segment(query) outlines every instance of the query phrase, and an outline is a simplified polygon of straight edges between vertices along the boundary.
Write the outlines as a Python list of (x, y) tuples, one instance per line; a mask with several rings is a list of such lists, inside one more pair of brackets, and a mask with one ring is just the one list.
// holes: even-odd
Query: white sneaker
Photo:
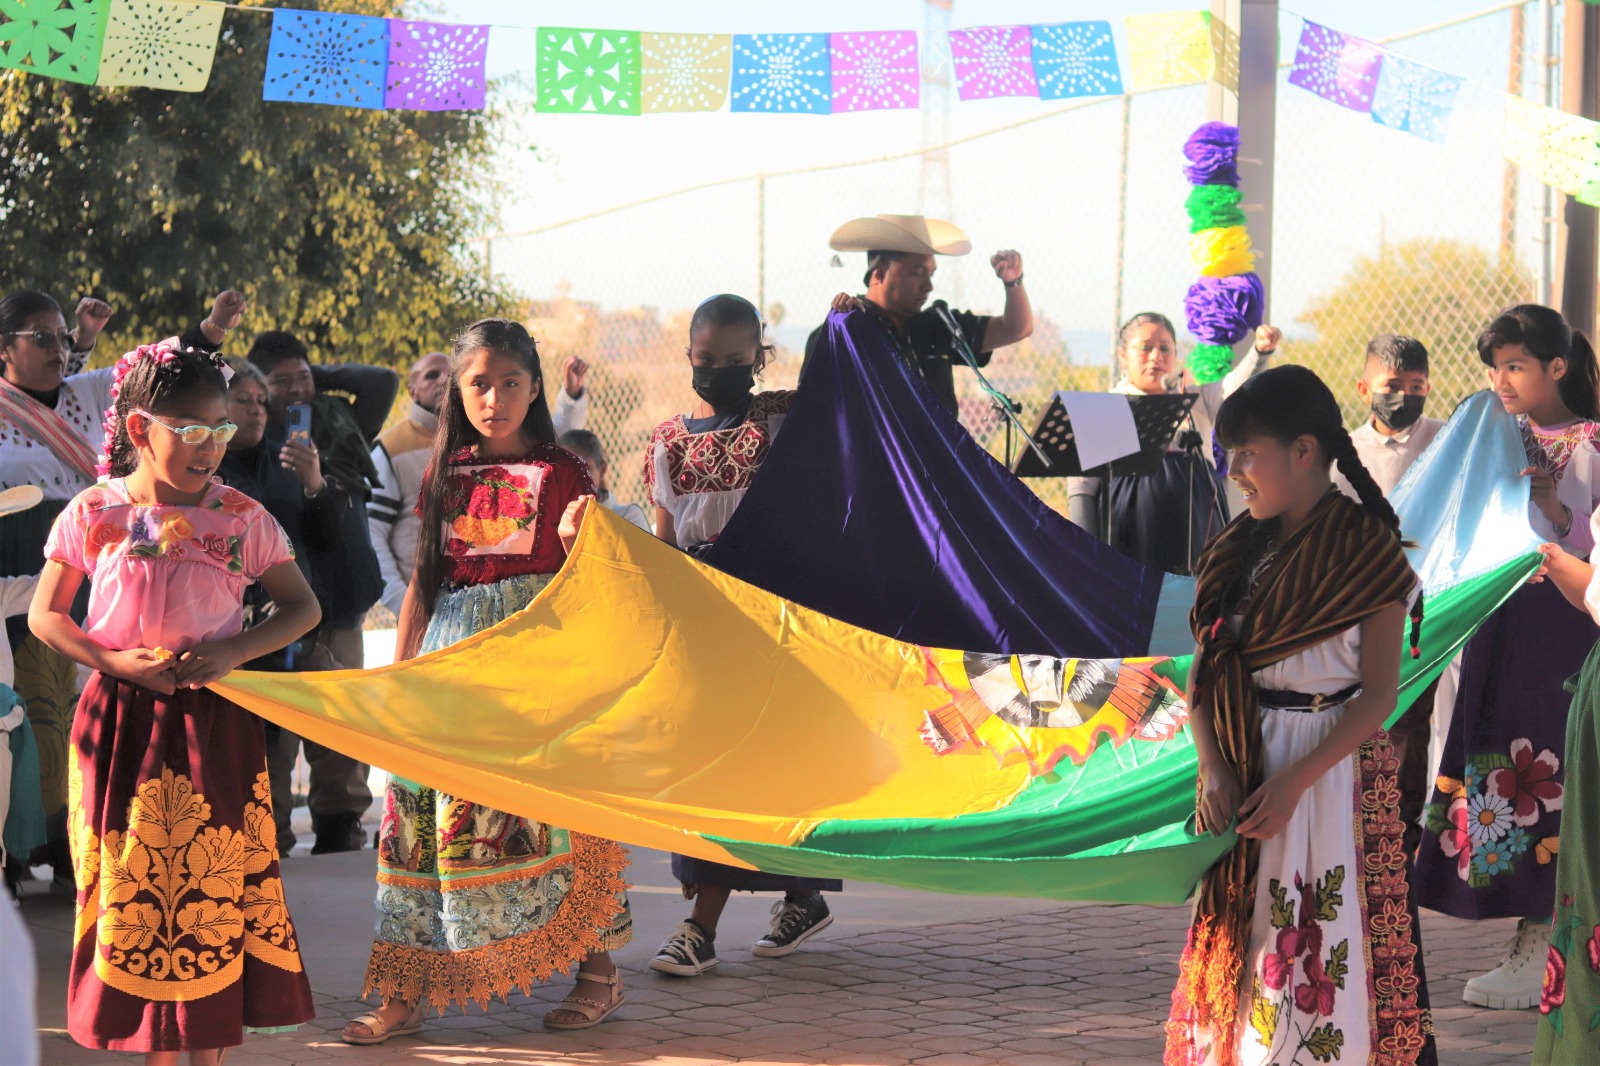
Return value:
[(1523, 919), (1518, 922), (1517, 932), (1508, 944), (1508, 956), (1495, 970), (1466, 982), (1462, 997), (1467, 1003), (1496, 1010), (1522, 1010), (1537, 1006), (1540, 1002), (1545, 966), (1550, 944), (1551, 925), (1535, 923)]

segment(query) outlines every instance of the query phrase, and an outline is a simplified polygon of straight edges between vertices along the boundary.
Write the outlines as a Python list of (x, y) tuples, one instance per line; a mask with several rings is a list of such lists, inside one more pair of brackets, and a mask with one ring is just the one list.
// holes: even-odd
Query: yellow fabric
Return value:
[(935, 661), (946, 657), (832, 620), (701, 565), (602, 508), (594, 508), (564, 569), (525, 611), (466, 641), (415, 660), (369, 671), (292, 674), (236, 672), (212, 688), (272, 722), (414, 781), (487, 805), (602, 837), (744, 866), (701, 834), (768, 844), (794, 844), (821, 821), (837, 818), (942, 818), (1005, 807), (1030, 780), (1027, 760), (936, 754), (923, 735), (923, 723), (957, 696)]
[(1190, 253), (1195, 266), (1204, 277), (1228, 277), (1249, 272), (1254, 269), (1254, 260), (1250, 237), (1244, 225), (1203, 230), (1190, 236)]

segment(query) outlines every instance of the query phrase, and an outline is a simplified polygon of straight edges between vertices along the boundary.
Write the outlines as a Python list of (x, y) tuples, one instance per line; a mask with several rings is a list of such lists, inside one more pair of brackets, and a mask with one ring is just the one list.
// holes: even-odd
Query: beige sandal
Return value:
[[(348, 1044), (364, 1046), (382, 1044), (392, 1037), (415, 1034), (422, 1029), (424, 1003), (420, 998), (408, 1014), (394, 1028), (386, 1028), (377, 1011), (370, 1012), (351, 1021), (341, 1033), (341, 1039)], [(351, 1034), (348, 1030), (351, 1025), (367, 1026), (368, 1034)]]
[[(567, 1031), (587, 1029), (599, 1024), (611, 1016), (625, 1002), (620, 971), (609, 975), (594, 974), (580, 970), (573, 991), (550, 1012), (545, 1015), (543, 1023), (547, 1030)], [(611, 987), (613, 991), (608, 1001), (603, 1002), (578, 994), (577, 989), (584, 981)], [(580, 1022), (554, 1020), (554, 1015), (563, 1011), (584, 1015), (584, 1020)]]

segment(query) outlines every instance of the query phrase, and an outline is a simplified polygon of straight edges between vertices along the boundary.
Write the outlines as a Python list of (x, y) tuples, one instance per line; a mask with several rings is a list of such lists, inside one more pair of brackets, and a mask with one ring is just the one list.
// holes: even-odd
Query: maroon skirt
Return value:
[(97, 673), (89, 681), (77, 710), (69, 770), (69, 829), (78, 893), (69, 986), (69, 1032), (83, 1046), (128, 1052), (193, 1051), (238, 1045), (246, 1028), (271, 1029), (307, 1023), (315, 1013), (281, 879), (260, 719), (207, 690), (162, 694)]

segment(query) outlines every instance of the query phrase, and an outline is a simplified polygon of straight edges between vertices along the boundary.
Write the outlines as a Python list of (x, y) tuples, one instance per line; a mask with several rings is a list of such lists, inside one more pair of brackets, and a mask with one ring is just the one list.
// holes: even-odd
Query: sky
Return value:
[[(923, 144), (925, 115), (916, 110), (825, 116), (763, 116), (723, 112), (630, 117), (536, 114), (518, 106), (530, 96), (537, 24), (686, 32), (787, 32), (924, 28), (922, 0), (815, 0), (793, 5), (760, 0), (688, 0), (670, 5), (644, 0), (587, 0), (582, 4), (518, 0), (436, 0), (437, 16), (450, 21), (491, 23), (490, 77), (501, 79), (495, 97), (512, 105), (500, 155), (492, 165), (505, 190), (497, 203), (503, 233), (537, 229), (657, 195), (721, 180), (915, 151)], [(615, 226), (584, 224), (550, 240), (497, 243), (494, 267), (534, 296), (547, 296), (559, 277), (577, 295), (624, 307), (645, 301), (673, 307), (695, 293), (748, 282), (748, 262), (722, 250), (738, 244), (753, 224), (739, 185), (681, 201), (694, 226), (647, 211), (620, 215)], [(797, 197), (784, 217), (768, 218), (768, 244), (791, 241), (797, 263), (822, 264), (826, 232), (853, 214), (913, 210), (915, 170), (896, 169), (900, 199), (882, 185), (890, 168), (860, 175), (872, 192), (862, 196), (840, 173), (814, 182), (811, 203)], [(1494, 6), (1491, 0), (1295, 0), (1281, 10), (1376, 39)], [(1070, 21), (1204, 6), (1179, 0), (954, 0), (949, 27)], [(1419, 212), (1449, 227), (1450, 190), (1434, 189), (1414, 205), (1405, 196), (1425, 196), (1412, 182), (1398, 183), (1393, 211), (1371, 210), (1339, 232), (1313, 235), (1332, 244), (1328, 260), (1344, 266), (1363, 248), (1404, 231)], [(1107, 237), (1102, 227), (1115, 197), (1114, 179), (1097, 170), (1081, 223), (1059, 237), (1031, 225), (1027, 212), (996, 213), (994, 231), (972, 234), (980, 251), (1032, 242), (1035, 261), (1045, 239), (1082, 240), (1103, 250)], [(955, 172), (968, 198), (980, 181), (986, 197), (1040, 200), (1042, 187), (1064, 169), (1057, 159), (1039, 168), (1007, 170), (1004, 159), (977, 159)], [(1056, 105), (1033, 99), (950, 102), (947, 135), (956, 139), (1039, 115)], [(1103, 329), (1109, 311), (1075, 312), (1075, 289), (1109, 284), (1066, 263), (1051, 264), (1059, 287), (1044, 299), (1068, 328)], [(1126, 299), (1173, 306), (1183, 291), (1179, 268), (1153, 264)], [(1181, 189), (1163, 177), (1147, 193), (1138, 172), (1126, 182), (1134, 212), (1155, 201), (1173, 209), (1182, 241)], [(1131, 157), (1132, 169), (1176, 170), (1172, 156), (1184, 133), (1161, 126), (1160, 142)], [(1326, 278), (1291, 279), (1285, 272), (1273, 285), (1297, 308)], [(982, 264), (967, 263), (948, 271), (955, 296), (983, 285)], [(635, 237), (623, 220), (630, 219), (673, 248), (642, 253), (619, 247)], [(789, 289), (809, 303), (842, 282), (838, 274), (821, 274)], [(1313, 100), (1306, 122), (1342, 129), (1354, 116)], [(1453, 158), (1442, 154), (1433, 165), (1420, 147), (1403, 145), (1416, 171), (1461, 169)], [(1321, 181), (1335, 181), (1314, 166), (1287, 169), (1314, 202)], [(1299, 20), (1285, 16), (1283, 48), (1292, 52)], [(1283, 146), (1286, 93), (1280, 92), (1280, 184), (1284, 181)], [(1364, 143), (1370, 121), (1359, 115), (1360, 129), (1350, 125), (1352, 143)], [(969, 208), (957, 221), (980, 224), (985, 212)], [(1451, 70), (1447, 54), (1416, 56)]]

